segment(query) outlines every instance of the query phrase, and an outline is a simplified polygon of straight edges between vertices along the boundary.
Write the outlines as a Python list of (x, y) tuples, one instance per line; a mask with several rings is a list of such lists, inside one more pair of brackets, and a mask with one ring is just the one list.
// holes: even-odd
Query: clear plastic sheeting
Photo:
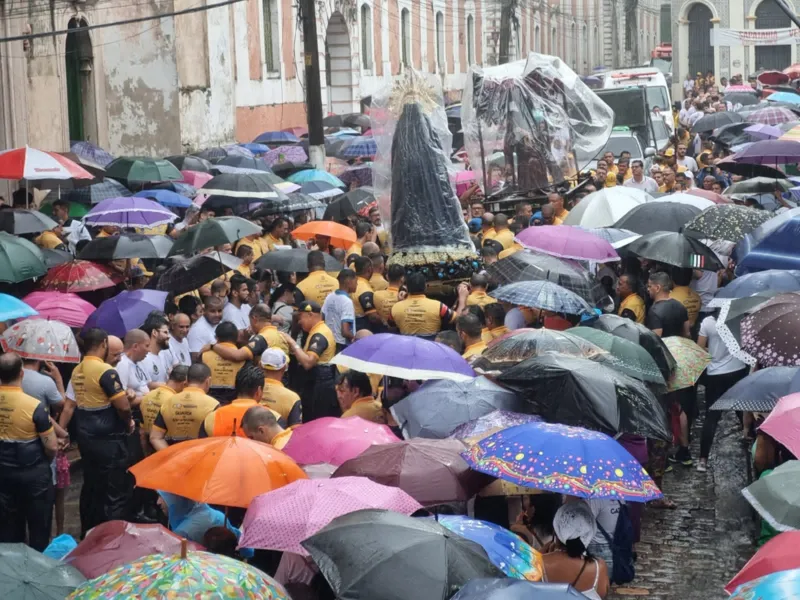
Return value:
[(526, 59), (484, 69), (472, 67), (466, 81), (461, 112), (465, 143), (471, 166), (486, 194), (496, 193), (507, 187), (521, 191), (536, 190), (559, 184), (574, 176), (603, 149), (610, 135), (614, 120), (613, 111), (568, 67), (556, 57), (531, 52)]

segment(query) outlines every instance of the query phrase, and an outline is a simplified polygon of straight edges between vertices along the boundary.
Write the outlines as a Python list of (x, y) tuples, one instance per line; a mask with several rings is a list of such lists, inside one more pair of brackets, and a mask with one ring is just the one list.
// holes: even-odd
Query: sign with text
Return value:
[(800, 41), (800, 29), (796, 28), (763, 29), (751, 30), (738, 30), (717, 28), (711, 30), (711, 41), (713, 46), (772, 46), (779, 45), (794, 44)]

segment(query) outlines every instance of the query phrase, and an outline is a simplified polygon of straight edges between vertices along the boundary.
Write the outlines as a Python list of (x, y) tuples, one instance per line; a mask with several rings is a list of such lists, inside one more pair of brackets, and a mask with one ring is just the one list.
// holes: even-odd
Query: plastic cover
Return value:
[(462, 103), (461, 115), (466, 149), (477, 178), (487, 194), (499, 191), (509, 176), (511, 185), (522, 191), (537, 189), (560, 183), (586, 166), (605, 146), (612, 130), (614, 119), (613, 111), (568, 67), (556, 57), (531, 52), (526, 59), (484, 69), (472, 67), (467, 77)]

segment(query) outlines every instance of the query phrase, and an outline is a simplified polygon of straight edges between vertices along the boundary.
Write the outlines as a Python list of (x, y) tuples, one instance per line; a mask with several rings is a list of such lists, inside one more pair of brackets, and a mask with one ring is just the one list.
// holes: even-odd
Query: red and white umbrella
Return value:
[(19, 180), (36, 180), (49, 179), (56, 180), (79, 179), (94, 179), (93, 175), (73, 161), (58, 153), (39, 150), (26, 146), (1, 152), (0, 153), (0, 179)]

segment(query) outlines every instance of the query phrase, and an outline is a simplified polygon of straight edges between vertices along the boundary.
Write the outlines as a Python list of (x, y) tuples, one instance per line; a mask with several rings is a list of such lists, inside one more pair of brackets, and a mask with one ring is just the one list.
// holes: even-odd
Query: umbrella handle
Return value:
[(188, 545), (187, 541), (184, 537), (181, 541), (181, 559), (185, 559), (187, 558), (188, 550)]

